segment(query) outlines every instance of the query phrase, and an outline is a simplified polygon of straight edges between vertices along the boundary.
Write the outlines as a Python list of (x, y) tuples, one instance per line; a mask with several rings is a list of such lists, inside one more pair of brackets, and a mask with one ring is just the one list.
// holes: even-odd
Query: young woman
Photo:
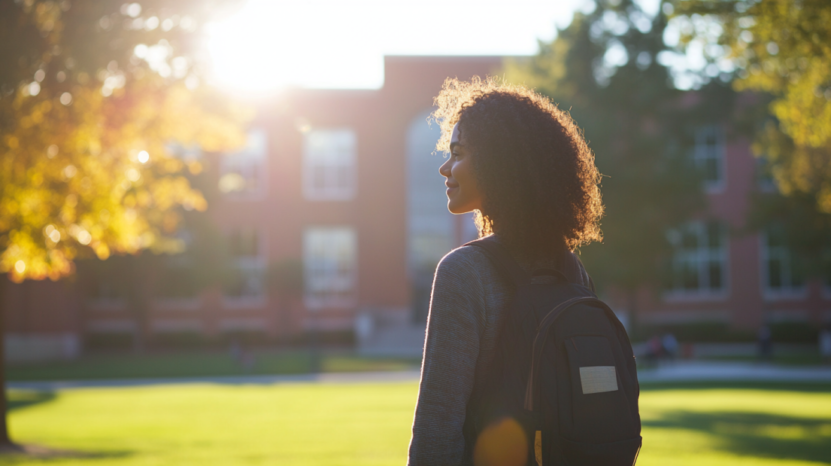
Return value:
[[(594, 158), (579, 130), (568, 114), (560, 110), (546, 98), (524, 87), (508, 85), (493, 79), (482, 80), (475, 78), (470, 82), (447, 80), (436, 100), (438, 108), (433, 115), (443, 130), (437, 148), (451, 154), (439, 171), (446, 178), (448, 209), (455, 214), (474, 212), (480, 236), (494, 235), (525, 268), (553, 267), (563, 272), (571, 282), (590, 286), (590, 279), (572, 251), (579, 246), (600, 239), (599, 220), (603, 211), (599, 188), (600, 175), (594, 164)], [(420, 386), (409, 452), (409, 466), (459, 465), (468, 461), (463, 428), (467, 404), (473, 388), (486, 378), (493, 358), (496, 336), (511, 294), (511, 287), (480, 248), (468, 246), (453, 250), (442, 259), (436, 270), (430, 307)]]

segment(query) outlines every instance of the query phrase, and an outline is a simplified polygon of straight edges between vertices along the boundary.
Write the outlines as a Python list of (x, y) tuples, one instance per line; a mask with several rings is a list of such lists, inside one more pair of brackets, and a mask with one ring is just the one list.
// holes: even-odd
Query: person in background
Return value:
[(770, 328), (767, 324), (763, 324), (760, 328), (758, 334), (759, 355), (761, 360), (766, 361), (772, 360), (773, 356), (773, 345), (772, 336)]
[(664, 351), (661, 339), (658, 335), (653, 335), (647, 342), (647, 348), (645, 356), (646, 364), (648, 366), (656, 366), (663, 355)]
[(670, 361), (674, 361), (678, 355), (679, 345), (677, 340), (675, 336), (671, 333), (667, 333), (662, 337), (661, 341), (663, 348), (665, 357)]

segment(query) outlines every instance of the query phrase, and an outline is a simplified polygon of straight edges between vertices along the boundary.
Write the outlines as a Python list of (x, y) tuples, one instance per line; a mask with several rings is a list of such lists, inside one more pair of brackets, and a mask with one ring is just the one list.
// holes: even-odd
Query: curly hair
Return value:
[(509, 84), (499, 79), (475, 77), (468, 82), (448, 78), (434, 102), (438, 108), (431, 116), (441, 126), (441, 136), (435, 148), (448, 153), (452, 130), (457, 121), (466, 144), (471, 149), (474, 172), (483, 195), (482, 211), (476, 211), (476, 221), (480, 237), (495, 233), (521, 253), (553, 255), (602, 239), (599, 221), (604, 212), (599, 185), (601, 176), (594, 163), (594, 157), (578, 127), (567, 112), (561, 110), (547, 98), (526, 87)]

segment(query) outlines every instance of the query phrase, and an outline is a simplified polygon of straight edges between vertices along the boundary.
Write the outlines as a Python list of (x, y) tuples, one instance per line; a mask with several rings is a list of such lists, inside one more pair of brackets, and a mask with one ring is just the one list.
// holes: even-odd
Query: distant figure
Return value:
[(647, 364), (651, 366), (656, 364), (663, 355), (664, 350), (661, 338), (656, 335), (647, 340), (647, 345), (646, 358)]
[(363, 312), (356, 316), (354, 323), (354, 331), (357, 338), (360, 343), (363, 343), (371, 337), (374, 329), (374, 323), (371, 313)]
[(831, 326), (828, 326), (820, 332), (819, 337), (819, 348), (822, 359), (825, 364), (831, 364)]
[(761, 360), (767, 361), (772, 360), (773, 354), (773, 346), (771, 330), (767, 324), (763, 324), (759, 330), (758, 335), (759, 355)]
[(661, 342), (666, 358), (672, 361), (677, 357), (678, 353), (679, 345), (677, 340), (672, 333), (666, 333), (662, 338)]

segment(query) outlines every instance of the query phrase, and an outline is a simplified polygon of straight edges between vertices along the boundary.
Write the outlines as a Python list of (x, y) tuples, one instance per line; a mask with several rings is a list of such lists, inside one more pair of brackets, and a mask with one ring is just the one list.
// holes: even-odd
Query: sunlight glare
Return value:
[[(344, 89), (378, 89), (384, 85), (384, 55), (529, 55), (538, 52), (538, 39), (552, 40), (558, 27), (566, 27), (576, 10), (591, 11), (595, 5), (589, 0), (515, 0), (508, 9), (500, 0), (428, 0), (391, 2), (387, 0), (310, 0), (298, 1), (248, 0), (232, 14), (222, 14), (206, 26), (206, 46), (211, 62), (210, 82), (226, 89), (256, 97), (290, 87)], [(654, 3), (659, 0), (639, 0)]]
[(345, 16), (355, 16), (354, 8), (346, 8), (337, 4), (326, 4), (327, 14), (321, 16), (317, 2), (275, 2), (267, 0), (250, 0), (237, 12), (226, 19), (208, 25), (208, 50), (211, 57), (213, 78), (220, 86), (247, 93), (276, 91), (289, 86), (329, 87), (334, 74), (338, 77), (338, 87), (379, 87), (383, 78), (383, 65), (381, 52), (371, 39), (370, 32), (351, 21), (344, 21)]

